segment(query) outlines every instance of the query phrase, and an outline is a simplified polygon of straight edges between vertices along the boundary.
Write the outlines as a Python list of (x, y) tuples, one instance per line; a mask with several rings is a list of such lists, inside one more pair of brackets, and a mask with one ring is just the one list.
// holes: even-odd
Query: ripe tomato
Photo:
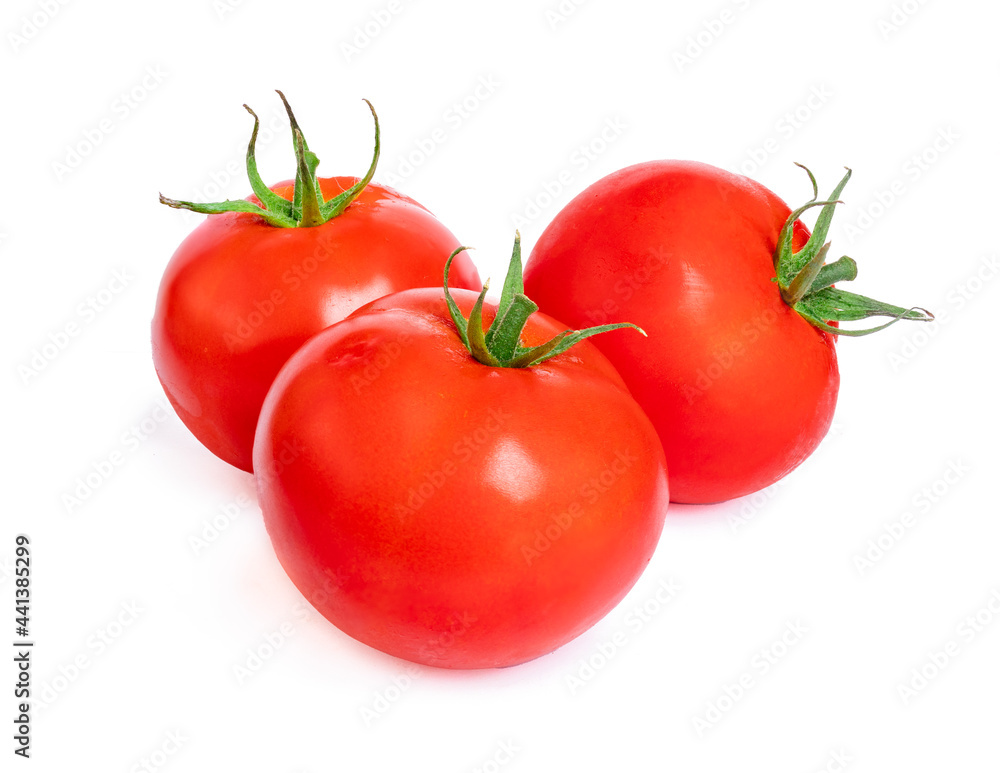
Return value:
[[(376, 118), (376, 153), (368, 176), (360, 180), (350, 177), (315, 178), (315, 158), (300, 140), (296, 146), (300, 176), (267, 189), (260, 182), (253, 159), (253, 138), (248, 153), (248, 172), (257, 194), (243, 201), (204, 206), (166, 200), (169, 204), (211, 214), (178, 247), (167, 267), (161, 283), (152, 325), (153, 360), (162, 386), (181, 419), (206, 447), (225, 461), (250, 472), (253, 437), (263, 398), (282, 364), (307, 338), (372, 300), (394, 291), (437, 284), (447, 255), (459, 244), (451, 232), (420, 204), (386, 187), (369, 183), (378, 155), (378, 130)], [(314, 213), (320, 222), (310, 227), (298, 223), (310, 185), (319, 191), (318, 203), (339, 201), (340, 213)], [(459, 287), (478, 288), (480, 279), (471, 261), (464, 254), (454, 273)], [(302, 136), (289, 109), (297, 139)]]
[[(282, 368), (264, 404), (253, 452), (259, 500), (277, 556), (289, 577), (318, 610), (345, 633), (384, 652), (419, 663), (450, 668), (481, 668), (513, 665), (550, 652), (590, 627), (621, 599), (649, 561), (661, 531), (669, 496), (663, 456), (655, 431), (608, 361), (587, 341), (530, 368), (481, 364), (461, 340), (441, 289), (417, 289), (379, 299), (310, 339)], [(505, 363), (565, 329), (551, 318), (536, 313), (503, 355), (496, 335), (490, 349)], [(470, 329), (494, 322), (497, 308), (460, 289), (453, 296)]]
[[(595, 344), (609, 357), (658, 430), (666, 454), (674, 502), (710, 503), (752, 493), (777, 481), (803, 461), (817, 446), (831, 425), (839, 384), (834, 335), (872, 332), (837, 329), (837, 322), (875, 315), (928, 320), (929, 314), (878, 303), (831, 287), (856, 275), (856, 265), (847, 257), (826, 265), (824, 240), (836, 201), (820, 202), (814, 199), (794, 213), (770, 190), (750, 179), (695, 162), (659, 161), (630, 166), (599, 181), (572, 200), (543, 232), (528, 261), (524, 278), (526, 292), (553, 316), (575, 326), (630, 319), (648, 332), (649, 341), (623, 335), (600, 337)], [(811, 206), (823, 206), (813, 238), (797, 217)], [(830, 198), (836, 200), (847, 181), (849, 172)]]

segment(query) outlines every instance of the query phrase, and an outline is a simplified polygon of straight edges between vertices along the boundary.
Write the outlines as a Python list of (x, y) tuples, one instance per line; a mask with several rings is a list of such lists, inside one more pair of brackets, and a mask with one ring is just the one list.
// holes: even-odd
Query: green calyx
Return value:
[(460, 338), (473, 357), (484, 365), (507, 368), (524, 368), (544, 362), (566, 351), (584, 339), (594, 335), (621, 328), (632, 328), (646, 335), (642, 329), (630, 323), (609, 324), (578, 330), (565, 330), (544, 343), (533, 347), (521, 346), (520, 337), (527, 320), (539, 307), (523, 294), (523, 277), (519, 233), (516, 232), (512, 257), (501, 293), (496, 315), (488, 330), (483, 330), (482, 308), (489, 286), (489, 280), (485, 283), (467, 320), (463, 315), (449, 292), (448, 279), (451, 263), (457, 255), (468, 248), (460, 247), (453, 251), (447, 260), (444, 271), (444, 291), (450, 314)]
[[(838, 335), (861, 336), (879, 331), (901, 320), (930, 321), (934, 319), (933, 313), (919, 307), (901, 308), (833, 287), (835, 283), (853, 280), (857, 275), (857, 265), (851, 257), (843, 256), (831, 263), (825, 263), (830, 244), (826, 239), (840, 195), (851, 176), (850, 168), (827, 200), (818, 201), (818, 187), (814, 176), (806, 166), (796, 164), (808, 173), (813, 189), (812, 199), (791, 213), (780, 231), (774, 256), (776, 279), (783, 300), (802, 317), (821, 330)], [(813, 207), (822, 207), (810, 239), (797, 253), (792, 250), (793, 225), (802, 214)], [(871, 328), (854, 330), (837, 327), (829, 323), (860, 320), (872, 316), (892, 317), (888, 322)]]
[(365, 176), (348, 189), (328, 200), (323, 199), (316, 171), (320, 160), (309, 148), (288, 102), (281, 91), (277, 91), (285, 107), (292, 130), (296, 165), (293, 199), (289, 201), (270, 190), (260, 178), (255, 159), (255, 146), (259, 128), (259, 118), (246, 104), (244, 108), (254, 117), (254, 126), (247, 151), (246, 162), (248, 177), (254, 193), (260, 201), (260, 205), (244, 200), (229, 200), (213, 203), (200, 203), (174, 200), (160, 195), (160, 202), (169, 206), (206, 214), (216, 214), (226, 212), (246, 212), (258, 215), (272, 226), (286, 228), (319, 226), (339, 215), (362, 191), (373, 177), (380, 153), (380, 136), (378, 118), (370, 102), (366, 100), (375, 122), (375, 145), (373, 158)]

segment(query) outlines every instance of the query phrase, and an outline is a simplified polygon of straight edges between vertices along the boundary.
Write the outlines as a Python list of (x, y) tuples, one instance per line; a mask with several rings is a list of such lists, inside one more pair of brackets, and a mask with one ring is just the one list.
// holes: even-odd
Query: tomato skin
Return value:
[[(587, 340), (548, 362), (524, 369), (486, 367), (473, 359), (458, 338), (440, 290), (411, 290), (378, 300), (309, 340), (283, 367), (265, 401), (253, 452), (259, 500), (276, 554), (289, 577), (318, 610), (345, 633), (384, 652), (422, 664), (451, 668), (484, 668), (514, 665), (548, 653), (586, 630), (618, 603), (648, 563), (660, 535), (669, 498), (664, 460), (656, 433), (610, 364)], [(521, 338), (525, 346), (540, 344), (566, 327), (537, 312), (529, 320)], [(455, 289), (453, 297), (467, 316), (477, 294)], [(483, 319), (490, 323), (496, 310), (487, 303)]]
[[(612, 361), (656, 427), (665, 450), (674, 502), (710, 503), (749, 494), (776, 482), (809, 456), (830, 428), (840, 382), (833, 336), (814, 328), (783, 302), (776, 282), (772, 256), (779, 232), (791, 211), (776, 195), (752, 180), (697, 162), (657, 161), (631, 166), (594, 183), (559, 212), (533, 248), (524, 273), (525, 293), (552, 315), (575, 327), (628, 320), (642, 327), (650, 338), (640, 341), (627, 336), (598, 336), (593, 342)], [(793, 241), (796, 250), (808, 239), (808, 229), (796, 222)]]
[[(321, 226), (306, 228), (277, 228), (248, 212), (211, 215), (182, 242), (168, 264), (160, 286), (152, 327), (153, 361), (162, 386), (181, 420), (209, 450), (230, 464), (251, 472), (253, 436), (263, 398), (282, 364), (308, 338), (371, 300), (402, 289), (440, 285), (445, 260), (459, 244), (451, 232), (418, 203), (384, 186), (370, 183), (343, 213)], [(479, 278), (472, 261), (462, 253), (453, 264), (452, 281), (456, 287), (478, 288)], [(320, 178), (322, 193), (326, 199), (353, 185), (355, 177)], [(293, 182), (287, 180), (271, 189), (291, 200)]]

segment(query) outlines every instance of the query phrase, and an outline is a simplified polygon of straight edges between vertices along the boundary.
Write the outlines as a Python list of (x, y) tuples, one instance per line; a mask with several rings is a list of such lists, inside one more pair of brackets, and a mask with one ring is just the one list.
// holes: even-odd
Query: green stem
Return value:
[[(930, 321), (934, 319), (933, 313), (919, 307), (902, 308), (832, 287), (835, 283), (853, 280), (857, 275), (857, 264), (846, 255), (829, 264), (824, 263), (830, 246), (826, 239), (840, 195), (852, 175), (850, 168), (826, 201), (818, 201), (818, 189), (814, 175), (804, 165), (796, 164), (807, 172), (813, 188), (813, 198), (789, 215), (779, 234), (773, 258), (777, 282), (782, 299), (801, 316), (820, 330), (838, 335), (861, 336), (879, 331), (901, 320)], [(798, 252), (793, 251), (792, 240), (795, 223), (804, 212), (817, 206), (822, 208), (811, 236)], [(863, 319), (872, 316), (891, 316), (890, 322), (871, 328), (858, 330), (845, 329), (832, 323)]]
[(449, 290), (448, 277), (453, 259), (467, 247), (461, 247), (452, 252), (445, 265), (443, 286), (448, 309), (460, 338), (473, 357), (482, 364), (493, 367), (522, 368), (539, 364), (561, 354), (587, 337), (621, 328), (632, 328), (645, 335), (644, 331), (630, 323), (609, 324), (577, 331), (565, 330), (541, 345), (529, 348), (521, 346), (520, 337), (528, 319), (539, 307), (523, 294), (523, 277), (520, 246), (520, 234), (516, 233), (512, 257), (501, 294), (496, 315), (488, 330), (483, 331), (482, 308), (490, 282), (486, 282), (467, 320), (463, 316)]
[(857, 277), (857, 263), (848, 256), (843, 256), (835, 262), (823, 265), (809, 289), (809, 292), (815, 292), (833, 285), (838, 282), (851, 281)]
[(374, 119), (375, 129), (375, 144), (373, 157), (369, 168), (364, 177), (348, 189), (335, 197), (325, 202), (322, 206), (323, 217), (328, 220), (337, 216), (357, 197), (373, 178), (380, 154), (380, 129), (377, 114), (369, 101), (365, 99)]
[(301, 222), (302, 200), (305, 192), (303, 188), (305, 178), (313, 177), (320, 160), (309, 149), (291, 107), (282, 91), (276, 90), (285, 108), (292, 133), (293, 149), (297, 162), (295, 182), (293, 192), (292, 209), (297, 222)]
[(781, 288), (782, 297), (789, 306), (794, 307), (811, 289), (814, 282), (818, 277), (824, 265), (825, 259), (831, 243), (827, 242), (793, 279), (788, 286)]
[(254, 125), (246, 156), (246, 164), (249, 181), (254, 192), (265, 208), (271, 212), (288, 218), (289, 225), (293, 225), (292, 214), (292, 203), (270, 190), (263, 181), (258, 170), (255, 157), (255, 148), (259, 127), (259, 119), (255, 112), (244, 103), (243, 107), (254, 117)]
[(306, 148), (304, 139), (300, 130), (295, 127), (294, 134), (296, 142), (298, 167), (295, 191), (295, 196), (298, 200), (298, 226), (303, 227), (314, 227), (325, 222), (322, 218), (319, 185), (315, 175), (315, 170), (310, 168), (309, 162), (306, 158)]
[(159, 194), (159, 202), (173, 208), (184, 209), (203, 214), (220, 214), (226, 212), (246, 212), (258, 215), (271, 225), (277, 227), (294, 227), (295, 222), (278, 214), (268, 211), (246, 200), (230, 200), (214, 203), (199, 203), (174, 200)]
[(520, 334), (531, 314), (538, 310), (538, 306), (532, 301), (522, 294), (517, 294), (511, 300), (502, 316), (498, 313), (497, 317), (490, 327), (485, 341), (492, 346), (495, 358), (501, 361), (512, 361), (519, 346)]
[(247, 152), (246, 163), (248, 178), (260, 205), (243, 200), (229, 200), (211, 203), (200, 203), (170, 199), (160, 194), (160, 202), (170, 206), (209, 215), (230, 212), (245, 212), (257, 215), (273, 227), (315, 227), (325, 224), (342, 213), (360, 194), (372, 180), (380, 154), (380, 129), (377, 115), (369, 100), (364, 100), (371, 111), (375, 126), (375, 146), (372, 160), (366, 175), (348, 189), (324, 202), (316, 171), (319, 164), (319, 158), (310, 150), (289, 103), (281, 91), (277, 91), (286, 110), (292, 131), (293, 145), (296, 161), (296, 173), (291, 202), (267, 188), (261, 178), (256, 164), (255, 147), (259, 129), (259, 118), (246, 104), (244, 108), (254, 117), (254, 125)]
[(470, 353), (481, 363), (492, 366), (500, 366), (500, 362), (486, 345), (482, 322), (482, 308), (489, 286), (489, 279), (484, 285), (470, 313), (467, 326), (467, 336)]

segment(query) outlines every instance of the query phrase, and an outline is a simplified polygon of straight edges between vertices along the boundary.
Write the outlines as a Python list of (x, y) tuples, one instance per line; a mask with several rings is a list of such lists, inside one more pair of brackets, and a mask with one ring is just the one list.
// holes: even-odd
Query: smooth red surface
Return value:
[[(663, 454), (655, 431), (608, 361), (587, 341), (548, 362), (526, 369), (492, 368), (474, 361), (458, 338), (440, 290), (425, 289), (384, 297), (311, 339), (282, 369), (264, 404), (254, 450), (259, 501), (278, 559), (307, 600), (345, 633), (386, 653), (424, 664), (456, 669), (510, 666), (550, 652), (592, 626), (619, 602), (647, 565), (661, 532), (669, 497)], [(530, 318), (521, 339), (526, 346), (538, 345), (566, 327), (537, 313)], [(476, 294), (456, 289), (453, 295), (467, 316)], [(642, 337), (633, 331), (616, 331), (607, 335)], [(496, 311), (488, 304), (484, 315), (487, 325)]]
[[(716, 502), (748, 494), (774, 483), (802, 462), (824, 437), (832, 421), (839, 381), (833, 337), (812, 327), (782, 302), (774, 277), (772, 257), (779, 231), (791, 211), (778, 197), (756, 182), (701, 163), (658, 160), (629, 167), (600, 180), (571, 201), (544, 231), (528, 259), (524, 275), (525, 293), (551, 315), (575, 327), (625, 321), (640, 325), (650, 337), (598, 336), (591, 340), (610, 358), (658, 430), (667, 457), (673, 501), (693, 503)], [(809, 237), (806, 228), (797, 222), (794, 234), (796, 249)]]
[[(410, 288), (440, 286), (447, 257), (459, 244), (454, 235), (420, 204), (384, 186), (369, 184), (344, 212), (322, 226), (307, 228), (276, 228), (253, 213), (212, 214), (183, 241), (169, 262), (162, 280), (152, 325), (153, 361), (162, 386), (182, 421), (207, 448), (224, 460), (244, 470), (251, 471), (253, 437), (262, 401), (280, 367), (306, 339), (371, 301), (386, 294)], [(479, 277), (471, 261), (463, 252), (453, 262), (450, 279), (455, 287), (479, 288)], [(322, 194), (328, 199), (355, 183), (357, 178), (336, 177), (320, 179)], [(291, 180), (272, 187), (282, 197), (292, 198)]]

